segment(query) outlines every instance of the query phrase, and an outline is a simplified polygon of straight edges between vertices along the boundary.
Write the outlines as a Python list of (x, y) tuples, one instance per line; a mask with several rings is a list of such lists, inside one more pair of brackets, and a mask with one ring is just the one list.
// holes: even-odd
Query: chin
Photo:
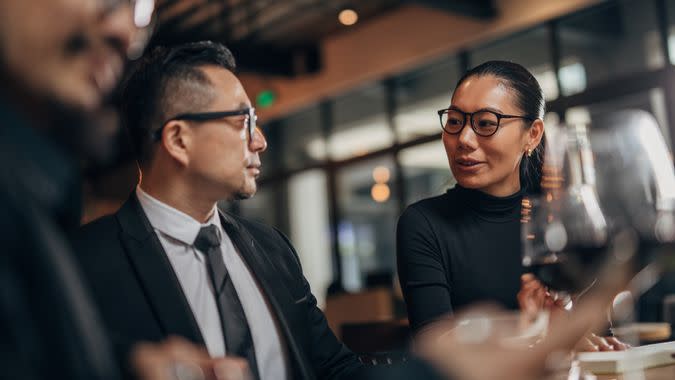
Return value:
[(252, 198), (256, 193), (257, 189), (256, 185), (251, 186), (253, 187), (249, 187), (241, 189), (235, 193), (234, 198), (237, 200), (243, 200)]
[(254, 195), (254, 193), (244, 192), (238, 192), (233, 196), (234, 200), (244, 200), (252, 198)]
[(469, 189), (479, 189), (485, 186), (485, 185), (480, 179), (475, 176), (456, 176), (455, 178), (458, 184), (463, 187)]

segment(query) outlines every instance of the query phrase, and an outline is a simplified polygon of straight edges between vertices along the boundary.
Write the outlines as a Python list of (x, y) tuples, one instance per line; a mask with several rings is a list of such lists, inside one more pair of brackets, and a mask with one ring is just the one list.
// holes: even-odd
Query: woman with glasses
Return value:
[(518, 309), (517, 295), (520, 289), (523, 270), (521, 263), (520, 218), (521, 201), (525, 193), (539, 191), (543, 153), (543, 117), (545, 104), (542, 89), (534, 77), (523, 67), (515, 63), (500, 61), (489, 61), (469, 71), (459, 80), (448, 108), (438, 111), (443, 130), (442, 138), (451, 170), (457, 182), (456, 186), (440, 196), (423, 200), (410, 206), (399, 219), (397, 231), (397, 258), (399, 275), (411, 325), (414, 331), (465, 306), (481, 301), (493, 302), (510, 309)]
[[(540, 85), (531, 73), (519, 64), (503, 61), (488, 61), (467, 72), (458, 82), (449, 107), (438, 111), (442, 131), (442, 138), (451, 170), (457, 182), (456, 186), (442, 195), (420, 201), (408, 207), (399, 220), (397, 231), (397, 253), (398, 271), (412, 329), (415, 333), (465, 306), (478, 302), (492, 302), (508, 309), (554, 307), (553, 302), (542, 285), (530, 275), (523, 276), (521, 261), (521, 203), (524, 195), (540, 192), (544, 145), (544, 96)], [(623, 348), (618, 341), (612, 340), (612, 345), (600, 338), (593, 337), (594, 341), (586, 345), (587, 350)]]

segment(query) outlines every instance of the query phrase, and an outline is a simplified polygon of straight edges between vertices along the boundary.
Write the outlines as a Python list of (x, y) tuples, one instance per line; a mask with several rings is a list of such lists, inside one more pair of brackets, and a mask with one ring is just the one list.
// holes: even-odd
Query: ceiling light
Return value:
[(358, 20), (358, 16), (357, 12), (353, 9), (349, 8), (345, 8), (340, 11), (338, 17), (339, 20), (343, 25), (348, 26), (354, 25)]

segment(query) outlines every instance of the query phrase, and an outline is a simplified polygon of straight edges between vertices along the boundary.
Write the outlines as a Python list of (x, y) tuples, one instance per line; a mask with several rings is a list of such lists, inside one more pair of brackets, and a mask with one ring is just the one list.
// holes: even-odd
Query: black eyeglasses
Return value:
[(506, 115), (487, 110), (482, 110), (472, 113), (463, 112), (453, 108), (437, 110), (440, 120), (441, 126), (446, 133), (451, 134), (460, 134), (466, 124), (467, 116), (471, 119), (471, 127), (476, 134), (480, 136), (487, 137), (494, 135), (497, 131), (500, 125), (501, 119), (510, 118), (518, 118), (533, 121), (537, 119), (532, 117), (513, 115)]
[(248, 142), (249, 146), (253, 140), (257, 122), (257, 116), (255, 112), (255, 108), (251, 107), (245, 109), (229, 111), (210, 112), (198, 113), (184, 113), (171, 118), (164, 122), (160, 128), (153, 132), (153, 136), (154, 141), (158, 141), (161, 139), (162, 131), (165, 125), (171, 121), (180, 120), (202, 122), (221, 119), (227, 117), (244, 115), (246, 124)]

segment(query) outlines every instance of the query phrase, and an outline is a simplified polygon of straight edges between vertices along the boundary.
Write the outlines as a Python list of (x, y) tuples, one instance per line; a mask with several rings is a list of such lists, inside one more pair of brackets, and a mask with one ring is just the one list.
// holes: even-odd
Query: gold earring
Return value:
[(530, 148), (528, 148), (526, 152), (528, 158), (531, 157), (532, 153), (532, 149)]

